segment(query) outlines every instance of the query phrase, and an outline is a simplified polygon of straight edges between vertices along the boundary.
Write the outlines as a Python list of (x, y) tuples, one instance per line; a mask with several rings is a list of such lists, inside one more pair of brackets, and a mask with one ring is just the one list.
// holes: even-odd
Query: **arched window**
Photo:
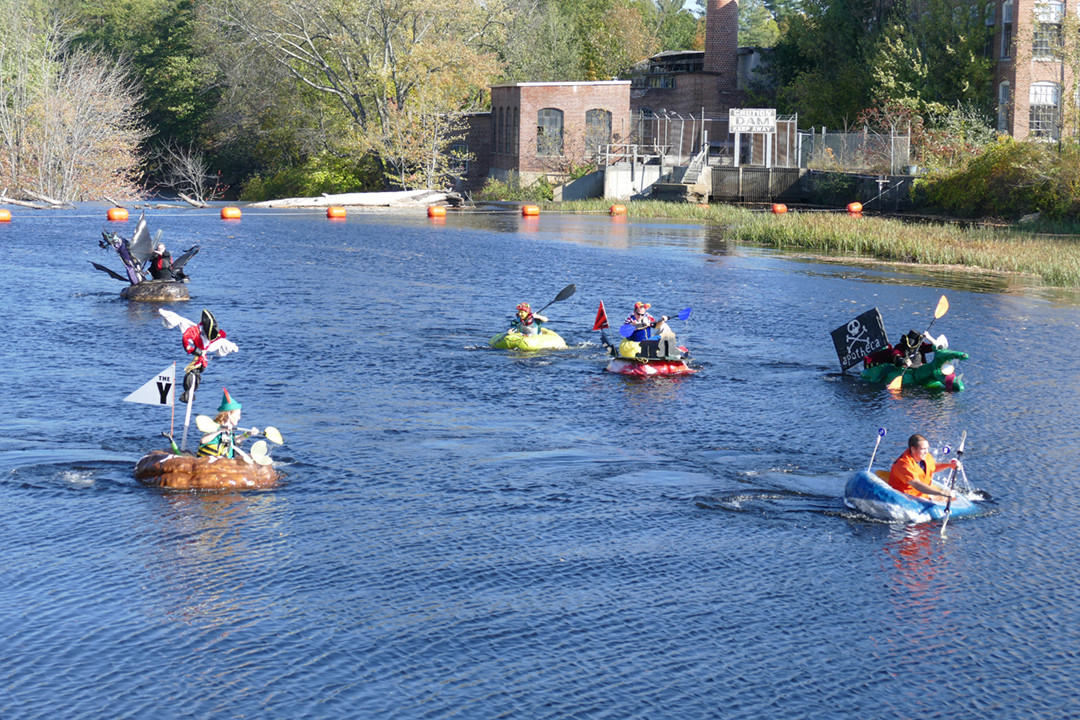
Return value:
[(496, 118), (494, 144), (496, 154), (503, 153), (504, 149), (502, 141), (504, 132), (504, 124), (505, 120), (503, 107), (499, 107), (496, 111)]
[(1051, 82), (1038, 82), (1030, 84), (1029, 99), (1029, 136), (1033, 138), (1050, 139), (1056, 140), (1059, 136), (1059, 125), (1058, 121), (1060, 100), (1060, 89), (1057, 83)]
[(563, 156), (563, 111), (553, 108), (543, 108), (537, 112), (537, 155), (542, 157)]
[(1009, 121), (1011, 113), (1011, 89), (1009, 81), (1004, 81), (999, 84), (998, 91), (997, 116), (997, 130), (1000, 132), (1010, 132)]
[(594, 157), (598, 152), (601, 146), (611, 143), (612, 112), (601, 109), (591, 109), (586, 112), (585, 150), (587, 157)]
[(508, 151), (512, 156), (519, 156), (519, 141), (520, 143), (519, 128), (520, 112), (518, 108), (514, 107), (512, 111), (511, 138), (511, 146)]

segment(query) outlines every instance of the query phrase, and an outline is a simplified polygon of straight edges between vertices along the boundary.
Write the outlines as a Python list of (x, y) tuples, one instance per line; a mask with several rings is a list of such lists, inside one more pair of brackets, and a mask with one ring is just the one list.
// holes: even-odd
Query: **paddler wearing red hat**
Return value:
[(511, 329), (523, 335), (530, 336), (541, 334), (542, 324), (548, 322), (548, 317), (532, 312), (529, 302), (522, 302), (516, 306), (516, 312), (515, 316), (511, 322)]

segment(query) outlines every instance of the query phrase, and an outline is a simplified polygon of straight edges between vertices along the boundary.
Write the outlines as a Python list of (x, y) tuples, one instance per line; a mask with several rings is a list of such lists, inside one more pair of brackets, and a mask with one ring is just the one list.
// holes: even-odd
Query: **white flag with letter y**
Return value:
[(175, 364), (172, 364), (138, 389), (125, 398), (123, 401), (163, 406), (170, 406), (174, 405)]

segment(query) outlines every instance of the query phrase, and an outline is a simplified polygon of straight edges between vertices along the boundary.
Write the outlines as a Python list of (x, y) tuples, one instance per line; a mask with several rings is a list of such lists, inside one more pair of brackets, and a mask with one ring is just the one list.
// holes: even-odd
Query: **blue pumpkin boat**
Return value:
[[(889, 521), (919, 523), (942, 519), (945, 514), (945, 502), (912, 496), (896, 490), (887, 483), (888, 471), (874, 471), (861, 470), (848, 480), (844, 493), (844, 501), (847, 506), (873, 518)], [(956, 517), (975, 515), (979, 509), (970, 499), (959, 493), (950, 505), (950, 515)]]

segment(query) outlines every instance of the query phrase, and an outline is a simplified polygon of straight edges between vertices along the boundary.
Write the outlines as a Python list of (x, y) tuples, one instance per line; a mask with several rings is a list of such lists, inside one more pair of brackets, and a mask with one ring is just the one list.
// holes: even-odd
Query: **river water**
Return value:
[[(210, 362), (194, 411), (213, 415), (224, 385), (244, 407), (244, 423), (278, 426), (287, 443), (273, 452), (286, 479), (277, 489), (237, 494), (168, 493), (136, 484), (132, 467), (170, 425), (169, 410), (122, 400), (172, 362), (186, 364), (178, 331), (162, 328), (155, 305), (120, 301), (121, 284), (90, 267), (91, 260), (120, 270), (118, 259), (96, 247), (105, 208), (86, 205), (75, 210), (19, 211), (0, 231), (1, 298), (7, 327), (0, 363), (0, 718), (192, 717), (585, 718), (1078, 717), (1080, 710), (1077, 424), (1080, 303), (1074, 294), (1029, 288), (998, 278), (830, 263), (731, 245), (720, 228), (589, 216), (479, 213), (432, 221), (418, 214), (358, 213), (334, 223), (317, 212), (245, 211), (241, 221), (222, 222), (215, 211), (155, 210), (148, 217), (174, 253), (198, 241), (203, 249), (190, 265), (192, 301), (169, 306), (194, 320), (208, 307), (241, 350)], [(954, 519), (944, 540), (937, 524), (907, 527), (871, 521), (843, 507), (846, 477), (868, 463), (879, 426), (888, 429), (875, 465), (886, 468), (913, 431), (925, 433), (936, 451), (968, 431), (965, 464), (970, 483), (993, 496), (980, 517)], [(890, 336), (926, 326), (941, 293), (952, 307), (933, 327), (972, 358), (961, 364), (968, 390), (952, 395), (905, 389), (898, 397), (841, 374), (828, 332), (872, 306), (880, 309)], [(640, 381), (609, 374), (593, 321), (601, 299), (616, 329), (637, 299), (668, 315), (692, 306), (692, 317), (674, 328), (702, 365), (694, 377)], [(571, 348), (527, 357), (486, 347), (523, 299), (538, 309), (571, 282), (578, 293), (546, 311)]]

